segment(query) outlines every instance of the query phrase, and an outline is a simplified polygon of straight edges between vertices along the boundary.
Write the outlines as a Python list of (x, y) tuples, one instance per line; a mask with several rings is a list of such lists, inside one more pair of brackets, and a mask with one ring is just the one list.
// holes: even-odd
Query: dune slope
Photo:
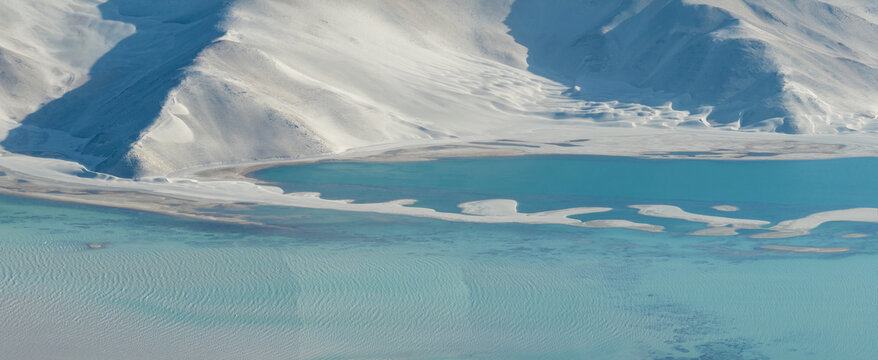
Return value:
[(68, 158), (95, 170), (121, 176), (161, 175), (196, 166), (327, 154), (370, 145), (476, 136), (519, 134), (563, 124), (672, 128), (679, 126), (812, 134), (867, 133), (878, 130), (878, 10), (866, 0), (703, 0), (549, 1), (540, 0), (426, 1), (368, 1), (196, 0), (186, 1), (91, 0), (31, 1), (11, 0), (0, 5), (0, 130), (7, 135), (1, 145), (11, 152)]
[(636, 0), (612, 2), (583, 2), (518, 0), (512, 6), (512, 12), (506, 20), (514, 37), (529, 49), (528, 62), (534, 72), (579, 88), (573, 95), (590, 99), (610, 99), (658, 106), (670, 103), (674, 108), (705, 114), (708, 125), (797, 133), (832, 133), (875, 130), (878, 104), (874, 99), (878, 91), (878, 8), (872, 2), (852, 0), (722, 0)]

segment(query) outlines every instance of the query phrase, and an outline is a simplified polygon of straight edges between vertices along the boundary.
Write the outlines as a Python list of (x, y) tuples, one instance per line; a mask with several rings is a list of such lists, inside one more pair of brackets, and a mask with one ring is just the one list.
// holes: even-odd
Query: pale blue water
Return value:
[(528, 212), (587, 205), (594, 206), (653, 203), (695, 206), (700, 211), (717, 215), (728, 214), (710, 209), (712, 205), (727, 203), (741, 206), (744, 215), (769, 220), (780, 220), (807, 215), (817, 211), (858, 207), (874, 207), (878, 202), (878, 187), (874, 179), (878, 171), (878, 158), (862, 158), (800, 161), (724, 161), (645, 159), (620, 157), (572, 156), (532, 156), (528, 157), (448, 159), (427, 162), (387, 163), (324, 163), (312, 165), (265, 169), (254, 174), (257, 178), (279, 182), (286, 191), (319, 191), (328, 199), (353, 199), (363, 202), (383, 201), (401, 198), (419, 199), (418, 205), (445, 211), (457, 211), (457, 204), (468, 201), (495, 198), (510, 198), (519, 201), (519, 211)]
[[(681, 221), (640, 216), (623, 206), (638, 203), (676, 204), (692, 212), (776, 221), (833, 209), (876, 205), (878, 190), (866, 177), (878, 170), (878, 159), (783, 162), (662, 161), (590, 157), (529, 157), (525, 158), (459, 159), (419, 163), (332, 163), (264, 170), (255, 175), (267, 180), (282, 181), (289, 191), (323, 191), (329, 197), (373, 201), (409, 197), (423, 200), (419, 204), (453, 212), (458, 202), (495, 198), (517, 199), (523, 212), (574, 206), (611, 206), (617, 210), (580, 218), (620, 218), (665, 225), (668, 233), (546, 225), (456, 223), (407, 217), (271, 207), (225, 211), (246, 214), (273, 227), (223, 225), (147, 214), (0, 196), (0, 358), (187, 358), (232, 358), (582, 359), (878, 359), (878, 224), (828, 223), (807, 236), (767, 241), (740, 236), (700, 237), (683, 234), (701, 226)], [(798, 254), (759, 249), (765, 244), (852, 248), (848, 254)], [(740, 206), (740, 212), (722, 213), (708, 208), (719, 203)], [(852, 232), (869, 234), (867, 238), (841, 238)], [(89, 249), (87, 243), (105, 243), (102, 249)]]

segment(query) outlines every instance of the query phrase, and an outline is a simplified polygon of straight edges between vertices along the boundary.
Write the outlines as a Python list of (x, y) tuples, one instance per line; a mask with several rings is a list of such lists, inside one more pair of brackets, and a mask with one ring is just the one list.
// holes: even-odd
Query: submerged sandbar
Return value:
[(776, 245), (763, 245), (759, 247), (763, 249), (794, 252), (803, 253), (834, 253), (847, 252), (851, 250), (850, 248), (846, 248), (842, 247), (838, 248), (829, 248), (807, 247), (792, 246)]

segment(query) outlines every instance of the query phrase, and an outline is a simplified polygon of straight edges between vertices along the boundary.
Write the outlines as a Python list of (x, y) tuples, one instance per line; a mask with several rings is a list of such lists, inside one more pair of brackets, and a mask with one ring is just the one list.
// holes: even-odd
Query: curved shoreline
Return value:
[(246, 176), (256, 171), (272, 167), (300, 165), (321, 162), (395, 162), (426, 161), (447, 158), (472, 157), (494, 157), (540, 155), (574, 155), (628, 157), (647, 159), (681, 159), (747, 161), (796, 160), (813, 160), (866, 157), (878, 157), (878, 136), (848, 135), (805, 136), (774, 133), (739, 132), (699, 129), (665, 129), (643, 128), (618, 129), (603, 127), (578, 126), (547, 129), (526, 134), (520, 138), (506, 135), (501, 140), (490, 137), (477, 137), (421, 140), (369, 146), (351, 149), (339, 153), (311, 156), (295, 159), (283, 158), (228, 164), (212, 164), (175, 171), (167, 176), (179, 177), (252, 179)]
[[(804, 160), (875, 156), (878, 152), (878, 138), (841, 136), (829, 137), (832, 141), (818, 141), (827, 137), (800, 137), (778, 134), (747, 134), (712, 131), (666, 131), (651, 129), (628, 129), (587, 128), (561, 135), (556, 131), (527, 134), (529, 140), (476, 138), (441, 141), (422, 141), (354, 149), (346, 152), (298, 159), (270, 160), (240, 164), (224, 164), (183, 170), (167, 176), (145, 177), (133, 180), (92, 173), (79, 164), (63, 160), (31, 157), (7, 153), (0, 156), (0, 193), (93, 205), (130, 209), (198, 219), (252, 225), (264, 225), (233, 216), (219, 216), (203, 209), (219, 206), (272, 205), (423, 217), (449, 221), (484, 222), (550, 223), (590, 227), (619, 227), (647, 231), (663, 231), (659, 225), (633, 223), (627, 220), (578, 221), (567, 217), (579, 209), (560, 209), (539, 214), (506, 213), (499, 215), (449, 213), (413, 206), (411, 200), (402, 199), (383, 203), (361, 204), (323, 199), (313, 194), (284, 194), (280, 188), (248, 176), (254, 171), (265, 168), (333, 161), (382, 162), (424, 161), (442, 158), (535, 155), (578, 155), (630, 157), (650, 159), (758, 160)], [(735, 228), (767, 230), (751, 237), (768, 237), (791, 233), (782, 227), (763, 228), (768, 222), (752, 220), (742, 224), (731, 218), (708, 218), (669, 207), (654, 207), (646, 215), (708, 223), (708, 228), (691, 234), (705, 236), (731, 235)]]

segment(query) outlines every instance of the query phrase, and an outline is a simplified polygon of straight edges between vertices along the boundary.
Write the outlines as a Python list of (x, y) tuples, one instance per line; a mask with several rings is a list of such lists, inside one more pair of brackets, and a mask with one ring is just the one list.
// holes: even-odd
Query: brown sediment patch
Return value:
[(765, 249), (783, 251), (797, 252), (802, 253), (835, 253), (846, 252), (850, 251), (850, 248), (828, 248), (806, 247), (793, 246), (773, 245), (763, 245), (759, 248)]

